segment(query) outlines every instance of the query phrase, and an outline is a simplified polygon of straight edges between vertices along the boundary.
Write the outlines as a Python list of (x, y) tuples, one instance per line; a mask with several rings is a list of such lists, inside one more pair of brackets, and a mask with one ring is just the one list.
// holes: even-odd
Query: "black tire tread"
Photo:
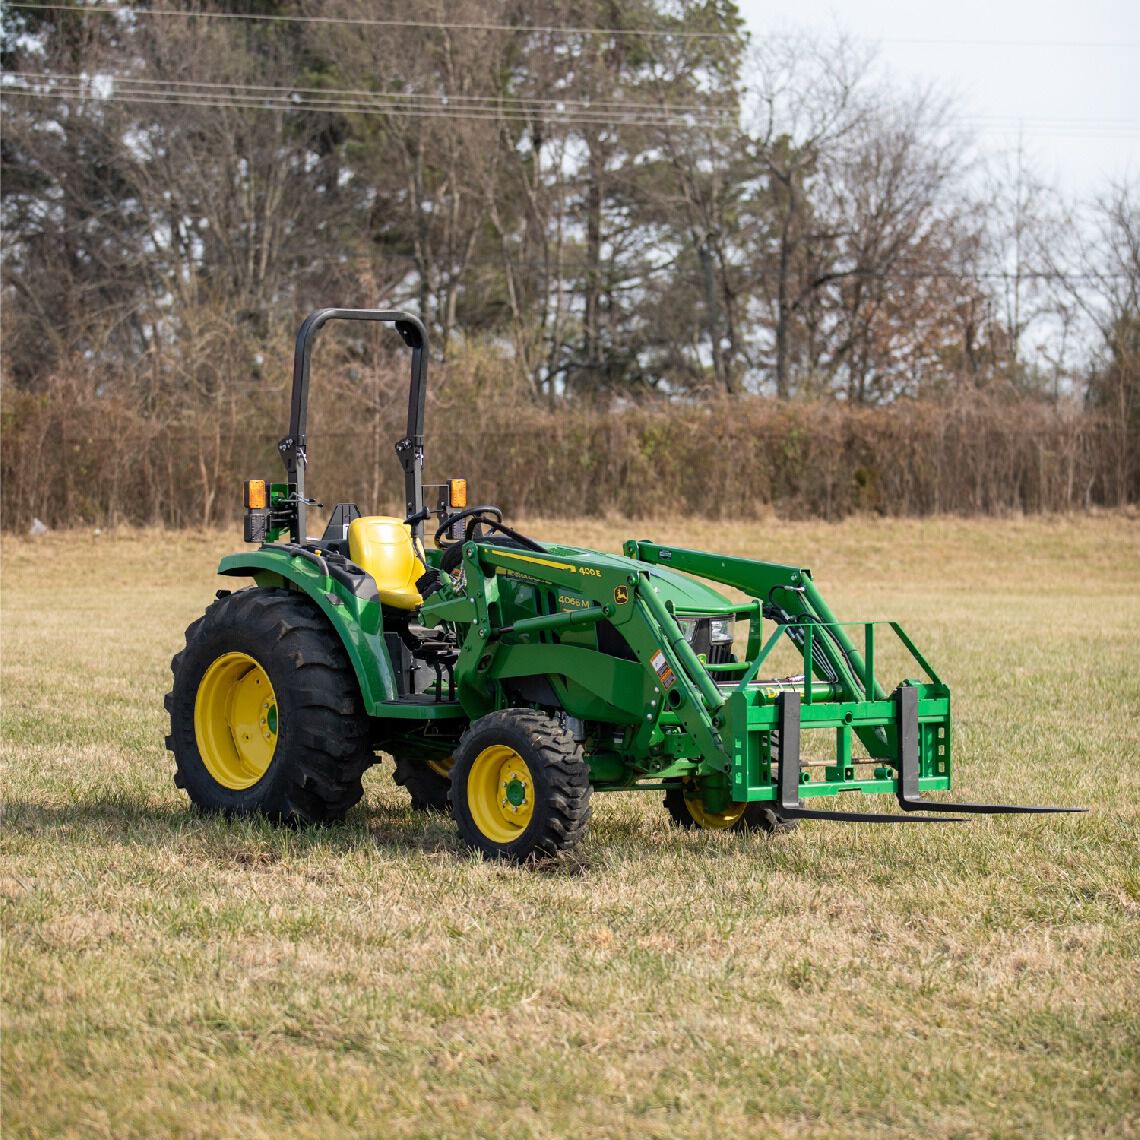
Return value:
[[(762, 803), (751, 803), (737, 821), (723, 830), (728, 832), (759, 831), (771, 835), (788, 833), (795, 829), (796, 821), (780, 818), (773, 809)], [(686, 804), (682, 785), (678, 784), (666, 790), (663, 803), (673, 823), (687, 830), (704, 830), (692, 816)]]
[[(553, 716), (532, 709), (510, 708), (491, 713), (474, 722), (464, 733), (456, 750), (456, 770), (467, 749), (478, 738), (504, 732), (522, 731), (532, 752), (526, 759), (529, 766), (540, 763), (549, 780), (550, 790), (544, 800), (545, 809), (539, 813), (540, 825), (534, 835), (529, 832), (511, 850), (494, 853), (519, 861), (535, 856), (555, 856), (572, 848), (585, 837), (591, 817), (589, 772), (577, 743)], [(453, 780), (450, 795), (452, 809), (464, 839), (473, 846), (481, 847), (479, 832), (464, 827), (467, 814), (460, 802), (465, 793), (463, 782)]]
[[(356, 677), (337, 634), (306, 596), (286, 589), (251, 587), (220, 598), (186, 629), (186, 645), (170, 662), (175, 684), (163, 701), (172, 723), (165, 743), (176, 759), (175, 783), (202, 809), (232, 815), (263, 814), (286, 823), (325, 823), (339, 820), (363, 797), (362, 775), (375, 759), (371, 749), (369, 717), (364, 713)], [(295, 671), (288, 690), (297, 716), (304, 716), (294, 732), (296, 746), (269, 792), (247, 798), (248, 804), (222, 801), (189, 770), (200, 763), (191, 720), (177, 711), (187, 698), (177, 694), (187, 655), (199, 643), (221, 642), (236, 629), (278, 661), (290, 663)]]

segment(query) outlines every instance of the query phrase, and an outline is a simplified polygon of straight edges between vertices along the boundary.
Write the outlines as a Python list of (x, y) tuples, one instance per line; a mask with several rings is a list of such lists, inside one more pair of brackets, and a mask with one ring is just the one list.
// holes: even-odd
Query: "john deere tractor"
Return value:
[[(285, 481), (249, 480), (245, 486), (245, 540), (257, 548), (222, 558), (219, 572), (255, 585), (218, 594), (172, 661), (173, 687), (166, 700), (177, 783), (200, 808), (233, 816), (259, 814), (294, 823), (337, 821), (362, 797), (361, 774), (385, 752), (417, 808), (451, 810), (463, 840), (488, 856), (519, 860), (567, 851), (586, 833), (594, 792), (636, 789), (663, 793), (665, 810), (683, 828), (785, 830), (801, 819), (880, 822), (948, 822), (966, 813), (1080, 810), (927, 801), (922, 794), (950, 788), (952, 764), (950, 691), (896, 622), (841, 623), (831, 614), (808, 569), (630, 539), (619, 556), (521, 534), (492, 504), (469, 505), (463, 479), (423, 484), (427, 338), (422, 322), (409, 313), (329, 308), (310, 314), (297, 333), (289, 432), (279, 443)], [(336, 504), (320, 537), (306, 532), (307, 400), (313, 338), (330, 319), (390, 324), (412, 351), (407, 433), (394, 445), (404, 481), (405, 516), (365, 514), (355, 503)], [(894, 795), (901, 812), (856, 812), (818, 806), (846, 792)], [(883, 678), (877, 665), (886, 638), (901, 644), (915, 676)], [(832, 734), (825, 759), (803, 759), (800, 740), (806, 731)], [(796, 669), (770, 676), (774, 648), (790, 644)]]

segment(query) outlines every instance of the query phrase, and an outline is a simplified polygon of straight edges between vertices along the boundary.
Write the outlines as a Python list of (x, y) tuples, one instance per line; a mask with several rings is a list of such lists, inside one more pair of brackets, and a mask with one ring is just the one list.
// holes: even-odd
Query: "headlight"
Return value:
[(714, 643), (732, 643), (734, 636), (734, 619), (730, 617), (694, 617), (688, 616), (675, 619), (687, 641), (701, 652), (707, 650), (708, 645)]
[(734, 620), (730, 618), (712, 618), (710, 624), (710, 639), (711, 643), (732, 642), (734, 638)]
[(694, 618), (684, 618), (678, 617), (676, 620), (679, 627), (687, 642), (692, 643), (696, 631), (698, 627), (698, 619)]

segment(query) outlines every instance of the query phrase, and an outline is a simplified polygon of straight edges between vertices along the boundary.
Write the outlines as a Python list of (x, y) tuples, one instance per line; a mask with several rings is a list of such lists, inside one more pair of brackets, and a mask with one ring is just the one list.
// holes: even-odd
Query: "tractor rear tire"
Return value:
[(450, 768), (453, 762), (451, 757), (438, 761), (432, 761), (393, 754), (395, 765), (393, 781), (407, 790), (411, 798), (413, 810), (450, 813)]
[(779, 817), (774, 810), (762, 803), (731, 803), (724, 812), (708, 812), (699, 797), (686, 797), (684, 784), (679, 783), (665, 791), (664, 804), (674, 823), (687, 829), (739, 831), (760, 831), (770, 834), (783, 834), (794, 830), (796, 822)]
[(338, 635), (311, 601), (298, 593), (282, 589), (250, 588), (222, 597), (186, 630), (186, 647), (172, 659), (173, 688), (164, 701), (170, 716), (170, 733), (165, 742), (176, 763), (175, 782), (201, 810), (233, 816), (262, 815), (290, 825), (339, 821), (362, 797), (361, 775), (376, 760), (371, 748), (369, 717), (365, 714), (356, 677)]
[(478, 719), (466, 730), (455, 752), (451, 776), (450, 802), (461, 838), (488, 857), (518, 862), (559, 854), (574, 847), (585, 835), (591, 814), (589, 771), (576, 740), (552, 717), (530, 709), (503, 709)]

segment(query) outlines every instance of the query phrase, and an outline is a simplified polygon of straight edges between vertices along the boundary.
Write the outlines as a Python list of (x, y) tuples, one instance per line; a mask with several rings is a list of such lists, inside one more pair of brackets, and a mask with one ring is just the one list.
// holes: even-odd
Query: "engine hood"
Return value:
[(571, 546), (550, 544), (546, 547), (551, 554), (586, 559), (596, 565), (634, 574), (648, 573), (658, 590), (663, 601), (671, 601), (675, 609), (700, 613), (713, 613), (733, 608), (734, 602), (704, 582), (664, 567), (654, 566), (619, 555)]

